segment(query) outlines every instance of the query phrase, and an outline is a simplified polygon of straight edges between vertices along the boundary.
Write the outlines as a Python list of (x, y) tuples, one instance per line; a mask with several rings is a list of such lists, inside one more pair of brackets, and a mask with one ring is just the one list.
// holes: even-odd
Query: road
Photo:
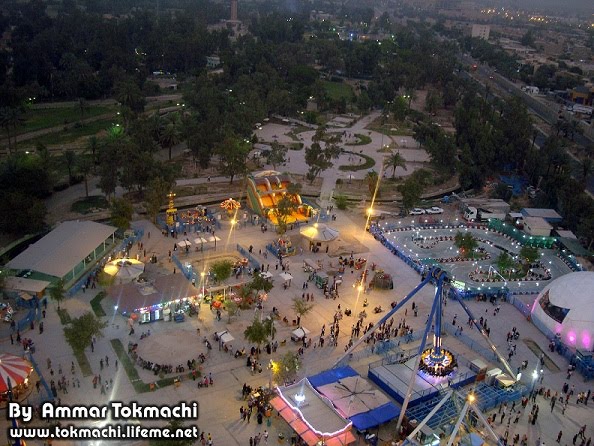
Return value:
[[(462, 55), (460, 60), (471, 65), (476, 63), (478, 66), (478, 70), (471, 74), (464, 71), (460, 72), (461, 77), (475, 81), (484, 93), (488, 84), (492, 91), (487, 95), (487, 99), (491, 101), (496, 97), (508, 98), (513, 95), (522, 99), (529, 111), (542, 119), (550, 125), (554, 125), (558, 118), (559, 109), (554, 107), (548, 107), (532, 98), (521, 90), (518, 86), (490, 68), (484, 65), (481, 65), (476, 61), (468, 56)], [(567, 152), (570, 157), (571, 176), (575, 178), (580, 178), (582, 170), (581, 162), (570, 153)], [(594, 143), (585, 136), (580, 134), (575, 134), (575, 143), (585, 148), (592, 148)], [(538, 134), (534, 144), (541, 148), (548, 136), (544, 131), (536, 126), (534, 127)], [(594, 175), (587, 182), (585, 188), (590, 195), (594, 195)]]

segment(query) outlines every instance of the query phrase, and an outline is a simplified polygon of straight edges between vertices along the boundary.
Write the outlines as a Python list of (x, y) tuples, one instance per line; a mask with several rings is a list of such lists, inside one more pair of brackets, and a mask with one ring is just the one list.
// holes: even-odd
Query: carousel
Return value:
[[(13, 398), (17, 400), (19, 395), (27, 390), (30, 376), (33, 371), (33, 368), (30, 362), (23, 358), (12, 354), (2, 353), (0, 356), (0, 398), (5, 402), (8, 398), (9, 391), (12, 390)], [(9, 379), (11, 388), (9, 390)]]
[(312, 225), (306, 226), (301, 229), (300, 233), (304, 241), (304, 248), (313, 252), (317, 252), (321, 249), (328, 249), (331, 243), (339, 237), (339, 231), (329, 227), (325, 224), (321, 223), (315, 223)]
[(117, 279), (121, 283), (135, 281), (144, 271), (145, 266), (143, 262), (135, 259), (123, 258), (125, 259), (116, 259), (108, 262), (104, 268), (105, 273)]
[(241, 207), (241, 205), (239, 201), (232, 199), (234, 198), (229, 198), (220, 203), (220, 207), (226, 211), (229, 217), (233, 217)]

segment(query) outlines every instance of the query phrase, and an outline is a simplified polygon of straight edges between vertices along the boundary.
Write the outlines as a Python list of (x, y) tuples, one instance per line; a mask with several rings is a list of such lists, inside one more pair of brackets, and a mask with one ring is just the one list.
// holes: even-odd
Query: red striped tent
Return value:
[(5, 394), (8, 390), (8, 377), (11, 381), (11, 384), (13, 388), (25, 382), (33, 370), (33, 368), (30, 362), (21, 357), (9, 354), (3, 353), (0, 356), (0, 394)]

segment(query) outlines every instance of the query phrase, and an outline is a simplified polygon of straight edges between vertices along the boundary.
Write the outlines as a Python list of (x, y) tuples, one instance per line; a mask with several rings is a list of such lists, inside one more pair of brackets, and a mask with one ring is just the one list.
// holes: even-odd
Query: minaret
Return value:
[(237, 9), (237, 0), (231, 0), (231, 10), (230, 21), (235, 22), (238, 20)]

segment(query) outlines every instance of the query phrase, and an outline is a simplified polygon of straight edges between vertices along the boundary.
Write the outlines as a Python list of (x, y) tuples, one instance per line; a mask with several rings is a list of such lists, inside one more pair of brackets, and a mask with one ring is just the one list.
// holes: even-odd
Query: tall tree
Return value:
[(77, 154), (72, 150), (69, 149), (63, 152), (63, 157), (68, 173), (69, 184), (72, 184), (73, 180), (73, 171), (77, 164)]
[(163, 126), (160, 133), (159, 137), (159, 141), (162, 147), (168, 150), (168, 159), (171, 160), (172, 158), (172, 148), (180, 142), (182, 135), (180, 129), (180, 125), (179, 116), (176, 114), (168, 117)]
[(64, 300), (65, 296), (64, 283), (63, 279), (59, 279), (50, 287), (49, 292), (51, 299), (55, 301), (58, 305), (58, 309), (60, 309), (60, 303)]
[(110, 219), (112, 224), (119, 229), (123, 231), (127, 230), (129, 228), (133, 213), (133, 208), (132, 204), (128, 199), (124, 198), (114, 198), (111, 202), (110, 208), (111, 214)]
[(286, 160), (287, 148), (282, 145), (276, 141), (271, 142), (271, 148), (268, 152), (267, 159), (267, 163), (271, 164), (276, 171), (277, 165), (284, 164)]
[(78, 157), (77, 164), (77, 168), (81, 175), (82, 175), (85, 187), (85, 195), (88, 199), (89, 193), (88, 180), (93, 168), (93, 162), (92, 155), (84, 154)]
[(68, 325), (64, 327), (64, 333), (66, 341), (71, 347), (75, 353), (83, 352), (85, 348), (89, 347), (94, 337), (103, 337), (103, 330), (107, 325), (107, 321), (103, 321), (99, 319), (91, 312), (86, 312), (80, 317), (72, 319)]
[(230, 183), (232, 184), (233, 180), (236, 175), (244, 175), (247, 171), (247, 159), (250, 149), (250, 145), (240, 138), (234, 137), (229, 137), (217, 146), (217, 153), (220, 157), (219, 172), (223, 175), (230, 177)]
[(398, 153), (391, 153), (384, 161), (384, 168), (393, 168), (392, 178), (396, 177), (395, 176), (395, 171), (397, 167), (402, 167), (406, 171), (407, 169), (406, 164), (406, 160)]
[(12, 139), (14, 135), (14, 141), (16, 145), (16, 130), (23, 122), (22, 114), (21, 110), (17, 107), (9, 107), (5, 106), (0, 108), (0, 125), (5, 131), (7, 135), (8, 141), (8, 145), (9, 153), (13, 152)]
[(269, 338), (273, 336), (275, 330), (274, 325), (272, 319), (266, 319), (262, 322), (259, 317), (255, 317), (252, 322), (244, 331), (244, 335), (245, 339), (251, 343), (256, 344), (260, 350), (261, 345), (268, 341)]
[(299, 297), (295, 297), (292, 299), (292, 303), (291, 307), (300, 320), (312, 311), (315, 305), (309, 303), (305, 301)]

